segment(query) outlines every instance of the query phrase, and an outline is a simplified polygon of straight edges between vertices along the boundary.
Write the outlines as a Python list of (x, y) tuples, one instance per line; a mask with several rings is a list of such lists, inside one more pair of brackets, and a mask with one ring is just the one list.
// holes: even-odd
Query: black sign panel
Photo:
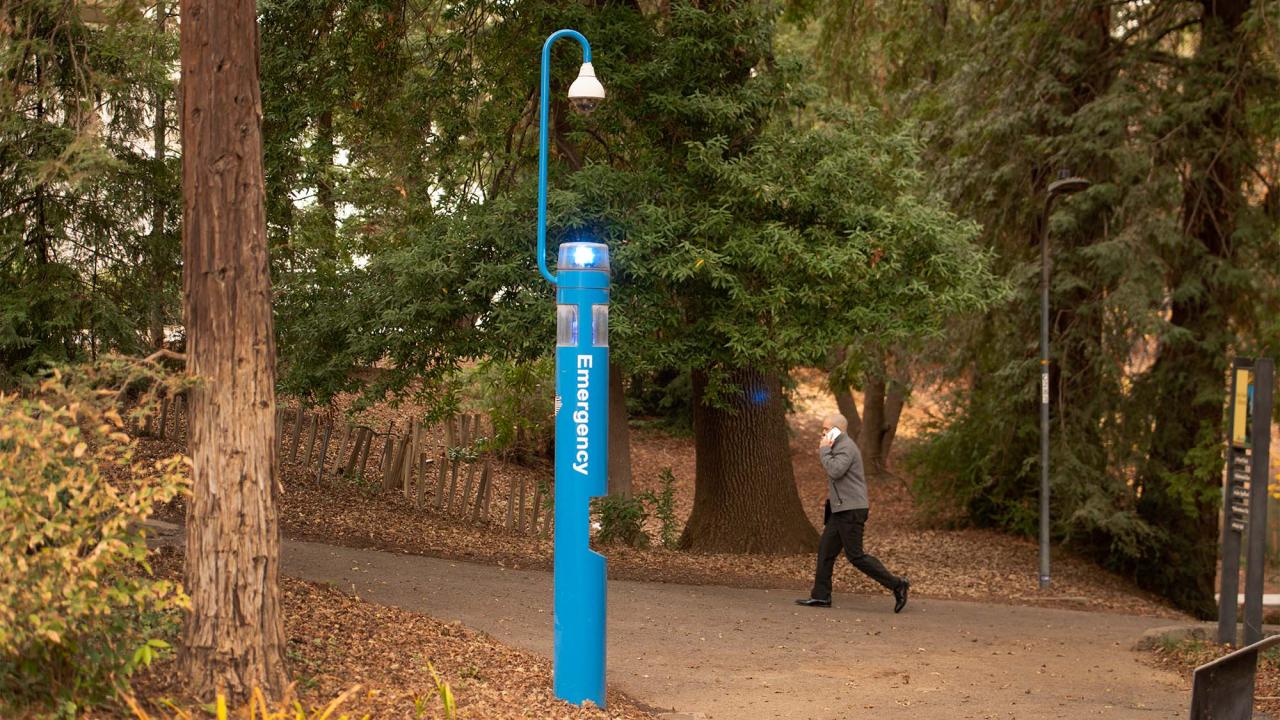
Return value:
[(1242, 549), (1248, 557), (1245, 574), (1244, 641), (1247, 645), (1261, 639), (1263, 574), (1265, 543), (1267, 494), (1269, 479), (1271, 429), (1274, 383), (1274, 363), (1268, 358), (1252, 359), (1237, 357), (1232, 365), (1227, 418), (1227, 471), (1223, 488), (1222, 563), (1219, 610), (1219, 642), (1234, 644), (1236, 640), (1237, 600)]

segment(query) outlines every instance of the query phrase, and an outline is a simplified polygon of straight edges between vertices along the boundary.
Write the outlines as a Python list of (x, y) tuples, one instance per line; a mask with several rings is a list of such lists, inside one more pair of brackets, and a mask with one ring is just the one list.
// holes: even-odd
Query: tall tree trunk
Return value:
[(900, 422), (906, 399), (906, 386), (902, 381), (893, 380), (888, 383), (885, 402), (885, 418), (880, 441), (880, 454), (884, 468), (888, 468), (893, 445)]
[[(932, 31), (930, 35), (941, 42), (946, 33), (950, 15), (950, 0), (930, 0), (928, 7), (928, 28)], [(930, 84), (937, 83), (940, 73), (940, 63), (936, 58), (927, 64), (925, 70), (925, 78)]]
[(630, 436), (624, 378), (620, 369), (614, 362), (609, 363), (609, 386), (608, 491), (610, 495), (630, 496), (632, 492), (632, 477)]
[(783, 399), (778, 379), (746, 368), (729, 373), (732, 389), (725, 398), (725, 409), (707, 405), (707, 377), (703, 371), (693, 371), (693, 407), (696, 459), (696, 485), (693, 511), (679, 543), (683, 549), (705, 552), (746, 553), (788, 553), (811, 552), (817, 547), (817, 534), (803, 511), (797, 491), (791, 460)]
[[(1189, 131), (1190, 148), (1182, 203), (1183, 239), (1170, 253), (1168, 286), (1173, 290), (1170, 324), (1177, 330), (1165, 333), (1150, 382), (1155, 395), (1152, 416), (1154, 426), (1138, 509), (1141, 515), (1168, 534), (1157, 550), (1158, 557), (1145, 558), (1137, 566), (1137, 581), (1204, 619), (1217, 612), (1213, 589), (1216, 570), (1221, 479), (1222, 407), (1228, 348), (1232, 340), (1229, 307), (1234, 295), (1231, 240), (1243, 200), (1243, 174), (1247, 164), (1244, 82), (1239, 81), (1243, 53), (1238, 28), (1251, 4), (1246, 0), (1204, 0), (1200, 44), (1185, 83), (1189, 101), (1205, 105), (1200, 126)], [(1211, 448), (1219, 452), (1219, 462), (1209, 466), (1194, 452)]]
[(828, 370), (828, 386), (836, 401), (839, 412), (846, 420), (848, 424), (847, 432), (851, 438), (860, 438), (862, 425), (862, 419), (858, 410), (856, 401), (848, 384), (841, 378), (848, 373), (836, 373), (847, 357), (847, 350), (843, 347), (839, 347), (831, 353)]
[(884, 378), (876, 373), (870, 372), (864, 385), (863, 424), (858, 444), (862, 453), (865, 472), (869, 475), (879, 475), (883, 470), (884, 466), (881, 440), (883, 436), (886, 418), (886, 392), (887, 384)]
[(848, 424), (848, 433), (850, 437), (857, 438), (861, 436), (863, 424), (861, 415), (858, 409), (856, 399), (848, 386), (839, 386), (831, 388), (840, 414), (845, 417)]
[[(166, 210), (164, 194), (157, 192), (153, 200), (150, 240), (151, 255), (149, 262), (151, 268), (149, 319), (150, 341), (153, 348), (163, 348), (165, 336), (164, 325), (164, 275), (161, 263)], [(157, 173), (162, 174), (165, 161), (168, 129), (166, 111), (167, 98), (165, 90), (161, 89), (154, 94), (154, 158)], [(156, 9), (158, 32), (163, 35), (166, 26), (167, 8), (165, 0), (157, 0)]]
[[(1089, 249), (1107, 240), (1105, 229), (1112, 224), (1116, 211), (1112, 203), (1098, 202), (1075, 210), (1079, 230), (1049, 237), (1050, 265), (1054, 278), (1069, 280), (1051, 288), (1052, 318), (1050, 328), (1052, 359), (1050, 367), (1050, 411), (1055, 456), (1068, 453), (1076, 456), (1076, 461), (1092, 465), (1097, 473), (1107, 473), (1106, 453), (1101, 432), (1108, 410), (1094, 400), (1099, 388), (1106, 386), (1103, 339), (1106, 296), (1114, 289), (1115, 281), (1099, 277), (1092, 271), (1096, 262)], [(1064, 30), (1079, 42), (1079, 56), (1091, 61), (1061, 73), (1058, 81), (1074, 89), (1065, 101), (1064, 112), (1075, 117), (1108, 93), (1116, 78), (1116, 63), (1105, 60), (1112, 54), (1112, 9), (1103, 3), (1092, 3), (1070, 11)], [(1060, 169), (1104, 182), (1117, 174), (1113, 159), (1088, 145), (1069, 154), (1068, 166), (1060, 168), (1044, 167), (1039, 187), (1044, 191)]]
[(288, 685), (283, 659), (285, 644), (278, 587), (279, 551), (275, 441), (275, 351), (265, 217), (256, 5), (249, 0), (182, 0), (180, 37), (182, 80), (184, 308), (188, 335), (188, 373), (202, 380), (189, 391), (193, 491), (187, 507), (186, 586), (192, 603), (183, 632), (181, 666), (191, 690), (206, 698), (218, 689), (240, 697), (256, 687), (277, 698)]
[(865, 383), (863, 421), (858, 435), (851, 435), (857, 438), (863, 457), (865, 471), (871, 476), (883, 474), (888, 470), (890, 454), (905, 403), (908, 384), (907, 374), (900, 369), (887, 376), (895, 362), (890, 352), (883, 352), (876, 363), (880, 369), (869, 371)]
[[(323, 210), (326, 223), (326, 233), (336, 232), (337, 222), (336, 202), (331, 177), (335, 154), (335, 143), (333, 123), (333, 111), (327, 108), (317, 118), (317, 136), (315, 145), (316, 163), (317, 202)], [(327, 27), (321, 37), (328, 36)]]

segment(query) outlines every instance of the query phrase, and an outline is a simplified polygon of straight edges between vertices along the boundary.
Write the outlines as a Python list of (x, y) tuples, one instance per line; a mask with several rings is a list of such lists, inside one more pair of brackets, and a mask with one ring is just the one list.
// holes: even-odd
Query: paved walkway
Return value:
[[(914, 598), (904, 614), (893, 615), (890, 596), (838, 595), (833, 610), (794, 607), (794, 592), (623, 582), (609, 583), (609, 682), (646, 704), (712, 720), (889, 718), (1185, 718), (1190, 696), (1180, 678), (1144, 665), (1130, 648), (1144, 630), (1167, 623), (1160, 619)], [(374, 602), (424, 612), (443, 620), (459, 620), (508, 644), (550, 657), (552, 647), (550, 574), (286, 540), (283, 561), (284, 574), (332, 584)]]

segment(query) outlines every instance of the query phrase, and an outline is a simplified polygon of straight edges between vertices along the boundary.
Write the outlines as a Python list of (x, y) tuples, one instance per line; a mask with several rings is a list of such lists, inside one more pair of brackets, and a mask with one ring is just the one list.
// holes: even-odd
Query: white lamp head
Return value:
[(568, 98), (573, 109), (581, 114), (590, 114), (605, 98), (606, 94), (603, 86), (596, 77), (591, 62), (585, 62), (581, 67), (579, 75), (571, 85), (568, 92)]

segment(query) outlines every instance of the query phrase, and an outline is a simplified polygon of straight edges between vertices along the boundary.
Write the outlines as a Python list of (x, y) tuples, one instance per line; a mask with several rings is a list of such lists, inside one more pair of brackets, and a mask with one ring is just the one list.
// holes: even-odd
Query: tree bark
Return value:
[(863, 457), (865, 472), (869, 475), (878, 475), (884, 471), (884, 457), (882, 441), (886, 422), (886, 380), (874, 373), (869, 373), (864, 388), (863, 419), (862, 431), (859, 438), (859, 444)]
[(888, 468), (893, 445), (900, 422), (902, 412), (905, 406), (906, 390), (904, 383), (897, 381), (891, 381), (888, 385), (885, 402), (885, 418), (881, 436), (881, 446), (880, 451), (884, 469)]
[(832, 389), (840, 414), (845, 417), (848, 424), (848, 435), (853, 438), (859, 438), (862, 432), (863, 425), (861, 415), (858, 409), (856, 400), (850, 388), (846, 386)]
[[(163, 349), (165, 340), (164, 321), (165, 296), (164, 291), (164, 274), (161, 262), (165, 254), (162, 250), (166, 211), (166, 206), (163, 193), (157, 191), (153, 200), (151, 227), (149, 236), (151, 249), (151, 282), (149, 304), (149, 327), (151, 347), (155, 349)], [(168, 132), (166, 92), (162, 88), (154, 94), (154, 159), (157, 173), (163, 176)], [(167, 3), (163, 0), (158, 0), (156, 8), (158, 31), (164, 34), (167, 20)]]
[(275, 352), (265, 217), (256, 5), (248, 0), (182, 0), (180, 37), (182, 80), (184, 306), (188, 336), (188, 373), (202, 380), (190, 390), (190, 443), (193, 489), (187, 508), (186, 587), (192, 603), (183, 632), (180, 666), (192, 691), (206, 699), (219, 690), (241, 698), (256, 687), (277, 698), (288, 685), (283, 659), (285, 644), (278, 587), (279, 536), (276, 500)]
[(610, 495), (630, 496), (632, 492), (632, 477), (630, 436), (624, 378), (620, 368), (610, 361), (609, 368), (609, 390), (608, 489)]
[(704, 552), (743, 553), (792, 553), (811, 552), (817, 548), (817, 534), (802, 509), (795, 482), (779, 379), (746, 368), (729, 372), (730, 391), (724, 400), (728, 407), (711, 407), (707, 401), (707, 376), (702, 370), (693, 371), (694, 426), (696, 457), (696, 477), (694, 507), (679, 544), (683, 549)]
[[(857, 403), (848, 384), (841, 380), (836, 379), (835, 371), (845, 362), (848, 353), (844, 347), (840, 347), (832, 351), (828, 369), (828, 386), (836, 401), (839, 412), (846, 420), (848, 424), (847, 433), (852, 438), (859, 439), (862, 431), (862, 419), (857, 407)], [(848, 373), (841, 373), (842, 377)]]

